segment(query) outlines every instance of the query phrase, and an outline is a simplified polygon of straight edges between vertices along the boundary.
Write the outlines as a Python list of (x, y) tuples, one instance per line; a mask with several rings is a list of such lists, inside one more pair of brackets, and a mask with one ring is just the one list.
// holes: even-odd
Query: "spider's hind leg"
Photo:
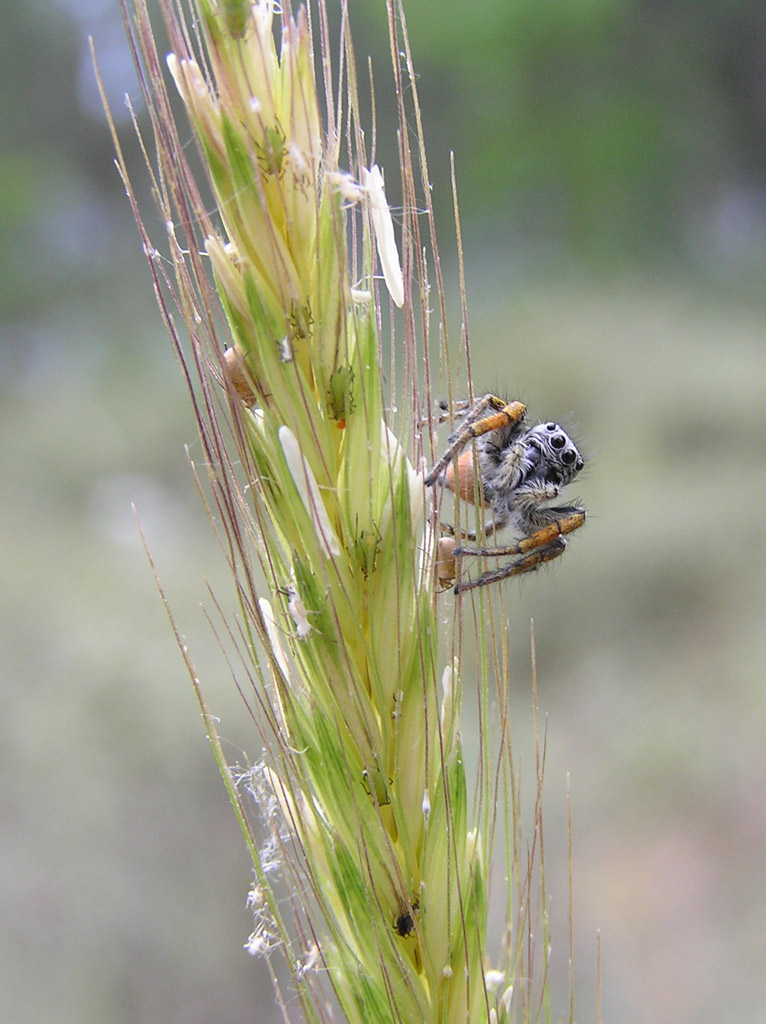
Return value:
[(471, 556), (494, 557), (502, 557), (527, 554), (536, 550), (542, 549), (580, 528), (585, 523), (586, 513), (584, 509), (574, 506), (567, 506), (545, 511), (558, 514), (545, 524), (513, 545), (494, 547), (481, 547), (457, 548), (454, 553), (458, 557)]
[[(462, 593), (469, 590), (484, 586), (535, 570), (543, 564), (560, 556), (564, 552), (566, 545), (565, 537), (557, 536), (552, 542), (496, 569), (487, 571), (477, 578), (456, 583), (453, 589), (455, 594)], [(459, 548), (452, 553), (454, 559), (458, 557)]]
[[(507, 525), (507, 518), (495, 518), (483, 524), (480, 528), (460, 529), (451, 524), (440, 522), (439, 527), (442, 533), (454, 537), (459, 537), (474, 543), (479, 536), (490, 537)], [(482, 553), (485, 549), (457, 549), (459, 554), (468, 553)], [(493, 552), (495, 548), (486, 550)]]
[(451, 555), (456, 558), (472, 555), (486, 557), (511, 557), (511, 561), (495, 570), (489, 570), (477, 578), (456, 584), (454, 589), (456, 594), (531, 571), (563, 554), (566, 546), (566, 536), (582, 526), (586, 518), (586, 511), (574, 505), (543, 510), (552, 518), (544, 525), (515, 544), (503, 547), (483, 548), (455, 548)]

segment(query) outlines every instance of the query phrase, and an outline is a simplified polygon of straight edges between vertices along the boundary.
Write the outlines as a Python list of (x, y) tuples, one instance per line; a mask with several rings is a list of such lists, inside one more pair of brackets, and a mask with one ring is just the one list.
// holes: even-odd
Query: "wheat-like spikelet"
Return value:
[[(150, 113), (156, 153), (148, 162), (167, 235), (166, 256), (153, 246), (136, 209), (161, 308), (193, 396), (207, 468), (203, 491), (225, 544), (239, 599), (239, 625), (228, 622), (252, 685), (248, 691), (264, 752), (257, 766), (228, 767), (199, 689), (216, 754), (252, 853), (256, 879), (250, 898), (257, 924), (247, 946), (254, 953), (283, 952), (307, 1020), (329, 1020), (328, 996), (346, 1021), (452, 1024), (511, 1019), (514, 980), (528, 972), (531, 873), (536, 850), (522, 857), (515, 812), (507, 825), (508, 891), (516, 907), (504, 954), (504, 972), (489, 970), (485, 952), (490, 848), (499, 799), (515, 805), (518, 797), (503, 718), (501, 756), (493, 769), (489, 745), (483, 747), (477, 806), (470, 814), (459, 730), (461, 688), (458, 626), (443, 627), (432, 515), (420, 472), (422, 363), (428, 399), (429, 283), (417, 218), (415, 163), (421, 164), (421, 187), (444, 330), (444, 303), (422, 145), (413, 159), (403, 131), (400, 175), (407, 208), (398, 246), (380, 168), (370, 164), (358, 112), (354, 59), (344, 3), (338, 78), (334, 80), (324, 2), (319, 2), (319, 24), (270, 0), (195, 0), (187, 21), (171, 0), (161, 2), (172, 50), (166, 62), (191, 124), (204, 172), (194, 174), (195, 155), (173, 116), (164, 60), (160, 58), (144, 0), (136, 0), (127, 21)], [(400, 12), (389, 2), (395, 81), (403, 128), (405, 92), (415, 87)], [(403, 324), (390, 383), (383, 377), (382, 330), (388, 321)], [(489, 735), (487, 690), (492, 668), (504, 679), (501, 649), (480, 666), (484, 731)], [(259, 848), (248, 820), (242, 794), (255, 794), (269, 837)], [(525, 1020), (537, 1013), (531, 990), (518, 1001)], [(489, 649), (494, 621), (482, 611), (483, 640)], [(173, 318), (175, 305), (192, 342), (188, 349)], [(319, 86), (314, 63), (318, 52), (323, 64)], [(135, 200), (120, 156), (128, 194)]]

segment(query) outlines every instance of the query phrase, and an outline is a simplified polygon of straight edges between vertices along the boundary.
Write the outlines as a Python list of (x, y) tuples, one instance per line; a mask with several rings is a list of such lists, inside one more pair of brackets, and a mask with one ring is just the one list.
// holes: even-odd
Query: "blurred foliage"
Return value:
[[(568, 255), (601, 265), (613, 260), (655, 260), (658, 250), (708, 265), (712, 259), (696, 250), (707, 245), (720, 246), (722, 204), (736, 201), (759, 206), (761, 259), (766, 247), (766, 101), (762, 70), (766, 60), (766, 9), (756, 0), (731, 2), (668, 0), (488, 0), (476, 5), (457, 0), (419, 0), (405, 6), (419, 76), (418, 88), (428, 129), (430, 168), (441, 210), (448, 215), (450, 198), (446, 182), (449, 150), (456, 152), (462, 213), (469, 226), (509, 248), (511, 259), (532, 258), (537, 266)], [(386, 38), (381, 4), (351, 4), (355, 27), (378, 44)], [(376, 92), (384, 126), (389, 120), (379, 81)], [(385, 53), (375, 52), (375, 67), (385, 67)]]
[[(468, 232), (485, 246), (503, 247), (508, 260), (539, 271), (573, 260), (602, 268), (636, 260), (654, 264), (660, 255), (706, 269), (766, 262), (766, 106), (762, 69), (766, 63), (766, 8), (756, 0), (682, 2), (678, 0), (489, 0), (477, 5), (458, 0), (417, 0), (405, 5), (428, 136), (430, 170), (438, 213), (450, 224), (449, 151), (456, 153), (462, 215)], [(94, 34), (109, 93), (119, 116), (125, 91), (138, 98), (116, 2), (60, 3), (6, 3), (0, 51), (0, 118), (7, 139), (0, 153), (0, 241), (30, 256), (0, 283), (0, 297), (16, 305), (35, 296), (33, 266), (42, 261), (47, 280), (72, 287), (67, 244), (80, 244), (83, 223), (90, 228), (90, 244), (107, 251), (106, 222), (127, 222), (127, 208), (110, 206), (116, 192), (108, 140), (103, 132), (85, 35)], [(378, 153), (392, 150), (397, 125), (388, 85), (387, 27), (383, 2), (351, 0), (351, 18), (360, 53), (371, 53), (376, 82)], [(135, 154), (129, 130), (124, 143)], [(110, 246), (110, 259), (123, 247)]]

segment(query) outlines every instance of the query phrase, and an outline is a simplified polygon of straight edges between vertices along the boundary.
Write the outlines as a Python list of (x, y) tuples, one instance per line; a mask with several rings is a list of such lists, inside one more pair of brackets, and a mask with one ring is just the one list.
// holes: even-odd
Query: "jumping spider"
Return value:
[[(456, 583), (453, 592), (458, 593), (531, 571), (562, 554), (566, 545), (566, 536), (583, 525), (586, 515), (585, 510), (577, 505), (548, 506), (585, 465), (583, 458), (568, 434), (556, 422), (547, 422), (528, 427), (525, 422), (526, 407), (517, 401), (508, 403), (488, 393), (470, 406), (468, 402), (459, 403), (461, 411), (468, 410), (449, 442), (447, 450), (425, 478), (425, 485), (432, 486), (441, 483), (460, 495), (462, 500), (479, 505), (491, 513), (491, 519), (485, 523), (479, 535), (489, 536), (510, 524), (522, 537), (517, 543), (498, 547), (455, 547), (450, 556), (511, 557), (509, 562), (474, 579)], [(477, 530), (460, 533), (469, 541), (477, 541)], [(443, 529), (454, 536), (454, 528), (444, 525)], [(476, 445), (462, 451), (472, 439)]]

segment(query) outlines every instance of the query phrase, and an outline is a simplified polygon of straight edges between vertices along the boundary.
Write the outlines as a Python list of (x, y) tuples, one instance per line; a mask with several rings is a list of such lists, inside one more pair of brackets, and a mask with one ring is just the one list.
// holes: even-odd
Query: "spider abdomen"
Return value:
[[(474, 469), (474, 452), (469, 449), (462, 453), (455, 462), (449, 464), (445, 472), (445, 480), (448, 487), (454, 492), (464, 501), (474, 505), (477, 492), (475, 484), (476, 480)], [(478, 483), (479, 504), (484, 504), (487, 500), (480, 479)], [(455, 470), (457, 466), (457, 488), (455, 484)]]

